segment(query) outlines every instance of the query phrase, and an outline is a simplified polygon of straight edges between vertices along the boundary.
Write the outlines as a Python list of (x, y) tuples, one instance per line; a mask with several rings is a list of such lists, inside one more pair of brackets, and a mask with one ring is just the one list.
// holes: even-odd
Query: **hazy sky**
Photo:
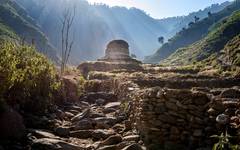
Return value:
[(191, 12), (199, 10), (211, 5), (212, 4), (225, 2), (227, 0), (87, 0), (91, 3), (95, 3), (93, 2), (100, 3), (104, 3), (111, 6), (124, 6), (129, 8), (130, 7), (136, 7), (144, 10), (153, 17), (156, 18), (162, 18), (172, 16), (176, 16), (185, 15)]

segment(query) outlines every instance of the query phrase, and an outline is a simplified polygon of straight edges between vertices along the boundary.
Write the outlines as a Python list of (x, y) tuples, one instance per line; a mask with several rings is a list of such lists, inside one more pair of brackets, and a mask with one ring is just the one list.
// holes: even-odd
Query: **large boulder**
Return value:
[(75, 102), (79, 100), (79, 93), (78, 80), (76, 80), (80, 77), (72, 76), (68, 75), (70, 76), (64, 76), (62, 80), (63, 80), (64, 85), (64, 89), (65, 93), (63, 94), (66, 94), (64, 100), (66, 100), (70, 102)]
[(5, 109), (7, 110), (6, 111), (0, 114), (0, 139), (7, 139), (11, 138), (16, 139), (20, 139), (25, 135), (25, 131), (26, 129), (23, 120), (22, 116), (16, 111), (13, 109), (9, 107)]

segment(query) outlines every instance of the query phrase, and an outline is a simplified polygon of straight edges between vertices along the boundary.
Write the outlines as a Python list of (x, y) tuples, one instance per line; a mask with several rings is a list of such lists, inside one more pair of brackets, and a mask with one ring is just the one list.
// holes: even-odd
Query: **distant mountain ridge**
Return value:
[(49, 42), (47, 38), (44, 34), (39, 28), (39, 27), (33, 19), (29, 16), (25, 10), (14, 1), (8, 0), (0, 0), (0, 36), (3, 40), (4, 39), (8, 38), (16, 40), (20, 42), (24, 40), (25, 42), (31, 44), (33, 40), (34, 41), (36, 46), (39, 51), (45, 54), (50, 58), (55, 61), (58, 61), (57, 53), (56, 50)]
[(189, 23), (190, 22), (194, 21), (194, 17), (196, 16), (200, 18), (200, 20), (205, 18), (208, 17), (208, 12), (215, 13), (216, 13), (222, 10), (226, 7), (232, 3), (228, 1), (227, 1), (220, 4), (213, 4), (210, 6), (204, 9), (193, 12), (185, 16), (180, 16), (164, 18), (159, 20), (160, 24), (168, 27), (169, 37), (171, 37), (173, 36), (179, 31), (183, 28), (187, 28), (187, 27)]
[(129, 9), (122, 7), (110, 7), (106, 5), (91, 5), (87, 2), (83, 0), (74, 1), (59, 0), (57, 4), (54, 0), (42, 0), (41, 3), (37, 0), (15, 0), (25, 8), (29, 15), (34, 18), (41, 27), (44, 32), (55, 46), (59, 48), (59, 40), (61, 24), (60, 23), (60, 19), (65, 8), (66, 7), (71, 7), (73, 1), (76, 7), (76, 17), (74, 22), (75, 42), (72, 53), (72, 62), (77, 65), (79, 61), (94, 60), (104, 55), (105, 46), (110, 41), (114, 39), (123, 39), (129, 42), (131, 53), (137, 54), (138, 58), (142, 58), (146, 55), (154, 51), (159, 45), (157, 40), (158, 36), (166, 34), (166, 29), (157, 21), (149, 16), (141, 10), (134, 8)]
[[(75, 30), (75, 43), (71, 57), (72, 64), (78, 64), (80, 61), (93, 60), (103, 56), (106, 44), (113, 39), (123, 39), (129, 42), (131, 53), (135, 54), (139, 59), (143, 59), (147, 55), (152, 54), (160, 45), (157, 40), (159, 36), (164, 36), (166, 40), (172, 35), (179, 30), (179, 27), (170, 28), (169, 24), (160, 21), (152, 18), (144, 12), (135, 8), (128, 9), (123, 7), (110, 7), (106, 5), (91, 5), (84, 0), (75, 0), (74, 3), (77, 9), (76, 13), (76, 17), (73, 29)], [(41, 27), (43, 32), (48, 36), (51, 42), (54, 45), (59, 48), (60, 42), (59, 36), (60, 30), (60, 18), (65, 7), (71, 7), (70, 1), (60, 0), (56, 4), (55, 0), (38, 0), (15, 0), (24, 7), (30, 16), (36, 20)], [(217, 6), (219, 10), (221, 6)]]
[[(179, 49), (168, 58), (162, 61), (162, 63), (169, 65), (188, 65), (196, 63), (206, 60), (210, 65), (213, 60), (215, 61), (221, 56), (223, 60), (226, 64), (233, 65), (239, 65), (240, 67), (240, 41), (239, 37), (240, 33), (240, 10), (235, 12), (230, 16), (226, 18), (214, 26), (209, 33), (209, 34), (202, 39), (195, 43), (186, 47), (182, 48)], [(220, 54), (223, 53), (223, 55)]]
[(208, 34), (208, 33), (214, 25), (226, 17), (230, 16), (233, 12), (240, 9), (240, 4), (235, 2), (232, 3), (232, 4), (226, 7), (226, 8), (219, 12), (210, 14), (210, 16), (202, 20), (195, 22), (197, 23), (192, 22), (190, 23), (188, 28), (184, 28), (179, 32), (172, 38), (160, 48), (157, 51), (157, 52), (150, 56), (146, 57), (144, 61), (148, 63), (158, 63), (168, 57), (178, 49), (187, 46), (196, 42), (201, 39)]
[[(180, 26), (176, 26), (176, 22), (175, 18), (171, 18), (160, 20), (153, 19), (143, 11), (135, 8), (128, 9), (124, 7), (110, 7), (106, 5), (91, 5), (84, 0), (72, 0), (77, 8), (75, 21), (73, 26), (75, 43), (71, 56), (71, 64), (77, 64), (82, 61), (95, 60), (98, 58), (103, 56), (106, 44), (113, 39), (123, 39), (129, 42), (131, 53), (136, 55), (140, 59), (154, 52), (161, 44), (157, 40), (159, 36), (164, 36), (166, 40), (174, 33), (179, 30)], [(12, 38), (20, 41), (23, 40), (31, 45), (33, 39), (38, 50), (54, 60), (55, 61), (59, 61), (58, 54), (60, 54), (60, 34), (61, 26), (60, 19), (65, 8), (71, 7), (73, 5), (69, 1), (63, 0), (59, 0), (57, 4), (55, 0), (0, 0), (1, 13), (0, 16), (0, 38)], [(216, 5), (205, 9), (205, 13), (209, 9), (217, 11), (220, 10), (224, 6), (229, 4), (227, 2), (220, 5)], [(180, 17), (182, 21), (187, 18), (192, 18), (188, 16)], [(202, 13), (201, 11), (192, 14)], [(172, 19), (172, 23), (168, 21)]]

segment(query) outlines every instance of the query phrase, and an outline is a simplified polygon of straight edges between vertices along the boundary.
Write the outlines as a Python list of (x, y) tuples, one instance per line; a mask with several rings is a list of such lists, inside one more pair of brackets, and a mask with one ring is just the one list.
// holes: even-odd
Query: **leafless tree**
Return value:
[(74, 43), (74, 38), (72, 38), (70, 37), (73, 23), (74, 22), (75, 14), (76, 7), (72, 7), (74, 8), (69, 8), (65, 9), (65, 10), (62, 17), (61, 22), (61, 55), (61, 74), (62, 76), (64, 72), (69, 59), (70, 54), (72, 50), (72, 47)]

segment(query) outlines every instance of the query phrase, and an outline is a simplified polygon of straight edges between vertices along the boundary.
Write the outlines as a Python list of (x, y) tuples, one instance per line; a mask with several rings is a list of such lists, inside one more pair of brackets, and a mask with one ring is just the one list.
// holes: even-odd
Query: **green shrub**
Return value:
[(221, 135), (214, 135), (210, 137), (218, 139), (218, 142), (214, 144), (213, 148), (211, 149), (214, 150), (226, 150), (224, 149), (233, 150), (239, 150), (239, 145), (235, 145), (231, 143), (230, 139), (233, 138), (232, 136), (227, 133), (227, 130), (224, 135), (224, 133), (221, 133)]
[(49, 62), (47, 58), (40, 54), (32, 47), (24, 46), (20, 46), (11, 42), (3, 42), (0, 45), (0, 97), (5, 100), (8, 104), (14, 106), (19, 105), (22, 110), (26, 111), (37, 112), (41, 112), (45, 111), (47, 107), (51, 104), (52, 96), (53, 92), (57, 90), (60, 84), (57, 81), (57, 77), (55, 69), (53, 64)]
[(77, 85), (77, 96), (80, 96), (84, 94), (84, 85), (86, 81), (83, 76), (79, 76), (79, 78), (77, 80), (78, 84)]

